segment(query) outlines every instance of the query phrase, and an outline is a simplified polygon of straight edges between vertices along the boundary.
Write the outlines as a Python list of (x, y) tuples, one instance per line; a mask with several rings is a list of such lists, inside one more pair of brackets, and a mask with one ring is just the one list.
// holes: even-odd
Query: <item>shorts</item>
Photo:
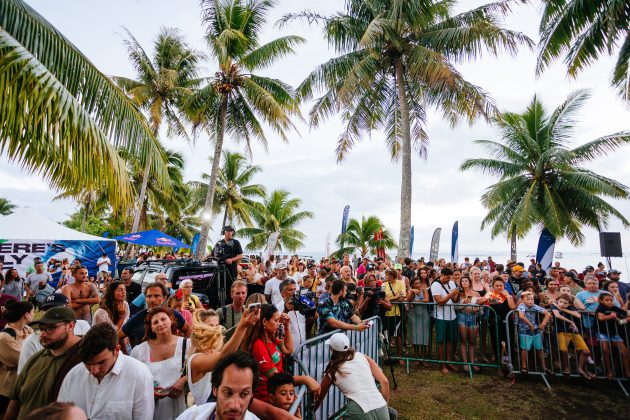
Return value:
[(600, 341), (617, 342), (623, 342), (623, 340), (618, 334), (612, 335), (606, 334), (599, 332), (595, 334), (596, 338)]
[(575, 333), (563, 332), (559, 332), (557, 335), (558, 347), (561, 352), (568, 352), (568, 345), (573, 342), (577, 351), (588, 351), (589, 349), (581, 335)]
[(521, 350), (530, 350), (533, 346), (535, 350), (543, 350), (542, 336), (540, 333), (535, 335), (523, 334), (519, 334), (519, 346)]
[(477, 326), (477, 314), (475, 313), (458, 312), (457, 315), (457, 319), (458, 325), (467, 327), (472, 328)]
[(404, 328), (403, 321), (401, 316), (386, 316), (385, 321), (388, 334), (388, 337), (399, 336), (404, 336)]
[(436, 339), (438, 344), (448, 342), (452, 343), (458, 341), (458, 326), (456, 320), (446, 320), (436, 319)]
[(346, 413), (343, 417), (344, 419), (379, 420), (390, 420), (389, 412), (387, 404), (381, 407), (364, 413), (360, 406), (353, 400), (349, 399), (346, 408)]

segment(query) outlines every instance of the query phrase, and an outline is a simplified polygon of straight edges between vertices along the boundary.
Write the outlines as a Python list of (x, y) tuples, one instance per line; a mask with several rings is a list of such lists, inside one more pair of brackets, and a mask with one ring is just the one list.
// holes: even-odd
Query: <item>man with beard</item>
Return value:
[(38, 321), (31, 323), (31, 325), (40, 327), (40, 343), (44, 348), (30, 358), (19, 375), (10, 396), (11, 401), (4, 416), (4, 420), (22, 419), (34, 410), (56, 401), (63, 380), (69, 371), (80, 362), (79, 351), (80, 338), (74, 335), (74, 330), (76, 319), (74, 311), (67, 307), (55, 307), (46, 311)]
[(234, 327), (237, 326), (241, 319), (244, 311), (244, 306), (247, 296), (247, 286), (243, 281), (237, 280), (232, 284), (230, 292), (232, 303), (221, 307), (217, 310), (217, 314), (219, 317), (219, 321), (228, 331), (225, 338), (226, 343), (231, 338), (234, 332)]
[(207, 403), (199, 406), (195, 405), (188, 409), (178, 417), (179, 420), (210, 419), (223, 420), (227, 419), (240, 420), (255, 420), (259, 418), (248, 410), (258, 383), (259, 376), (259, 367), (257, 362), (248, 352), (238, 351), (228, 355), (219, 362), (212, 373), (212, 393), (216, 399), (216, 403)]

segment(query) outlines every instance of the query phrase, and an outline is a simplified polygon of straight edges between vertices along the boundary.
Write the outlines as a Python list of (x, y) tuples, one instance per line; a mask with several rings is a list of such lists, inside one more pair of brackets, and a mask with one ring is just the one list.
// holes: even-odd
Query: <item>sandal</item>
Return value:
[[(562, 374), (564, 375), (562, 376), (569, 377), (570, 375), (570, 370), (566, 369), (564, 370), (563, 370)], [(579, 374), (584, 377), (586, 377), (583, 375), (587, 375), (583, 372)]]
[(554, 372), (551, 370), (547, 368), (544, 368), (543, 373), (549, 375), (554, 375)]
[(587, 372), (581, 371), (583, 372), (579, 372), (579, 375), (583, 378), (590, 381), (592, 378)]
[(476, 372), (480, 372), (481, 369), (477, 366), (472, 366), (473, 371)]
[(440, 370), (444, 375), (449, 374), (449, 372), (448, 368), (444, 365), (443, 365)]
[(521, 371), (520, 372), (525, 375), (527, 375), (529, 373), (527, 368), (521, 368)]

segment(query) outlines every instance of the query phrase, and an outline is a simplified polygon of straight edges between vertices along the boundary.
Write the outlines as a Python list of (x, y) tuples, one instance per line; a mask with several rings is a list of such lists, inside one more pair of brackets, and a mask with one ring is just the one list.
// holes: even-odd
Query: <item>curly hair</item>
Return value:
[(198, 352), (204, 352), (211, 349), (216, 351), (220, 350), (223, 345), (223, 329), (221, 325), (217, 326), (210, 326), (204, 321), (213, 316), (219, 316), (214, 310), (199, 310), (194, 312), (193, 316), (193, 320), (191, 340), (191, 351)]
[(114, 297), (115, 291), (120, 285), (124, 286), (124, 282), (120, 281), (116, 281), (109, 283), (102, 298), (100, 302), (100, 308), (105, 310), (109, 316), (115, 326), (118, 321), (120, 316), (118, 312), (114, 310), (114, 308), (116, 303)]
[(171, 333), (176, 336), (177, 330), (177, 324), (174, 317), (174, 312), (170, 308), (162, 307), (155, 307), (148, 310), (145, 320), (145, 333), (143, 339), (145, 341), (157, 338), (157, 335), (153, 331), (151, 327), (152, 318), (159, 313), (166, 313), (171, 321)]

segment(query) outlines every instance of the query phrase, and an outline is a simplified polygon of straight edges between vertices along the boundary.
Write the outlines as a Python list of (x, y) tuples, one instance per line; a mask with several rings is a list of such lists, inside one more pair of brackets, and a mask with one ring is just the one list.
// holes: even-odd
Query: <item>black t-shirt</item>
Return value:
[(130, 285), (126, 287), (126, 299), (128, 303), (130, 303), (134, 301), (141, 293), (142, 295), (142, 289), (141, 285), (133, 281), (131, 281)]
[[(556, 318), (557, 332), (574, 333), (569, 323), (563, 320)], [(576, 326), (580, 326), (580, 318), (574, 316), (568, 313), (561, 310), (555, 305), (551, 304), (550, 306), (551, 310), (558, 310), (561, 315), (566, 318), (574, 322)], [(577, 311), (578, 310), (572, 305), (565, 309), (573, 311)]]
[(598, 328), (598, 332), (603, 334), (610, 335), (618, 335), (621, 329), (619, 323), (618, 325), (618, 320), (624, 319), (628, 316), (626, 311), (618, 307), (614, 306), (610, 308), (604, 306), (599, 304), (596, 310), (596, 313), (601, 313), (605, 315), (609, 315), (614, 312), (617, 314), (617, 319), (611, 319), (604, 321), (600, 321), (598, 316), (597, 322)]
[[(220, 263), (224, 261), (228, 258), (232, 258), (243, 253), (243, 251), (240, 243), (238, 240), (232, 239), (227, 242), (222, 238), (215, 246), (214, 251), (214, 255)], [(225, 264), (232, 278), (232, 280), (236, 280), (237, 270), (237, 266), (238, 262), (236, 260), (230, 264)]]
[(412, 282), (416, 276), (416, 274), (414, 270), (408, 267), (405, 267), (403, 270), (402, 274), (409, 279), (410, 282)]

